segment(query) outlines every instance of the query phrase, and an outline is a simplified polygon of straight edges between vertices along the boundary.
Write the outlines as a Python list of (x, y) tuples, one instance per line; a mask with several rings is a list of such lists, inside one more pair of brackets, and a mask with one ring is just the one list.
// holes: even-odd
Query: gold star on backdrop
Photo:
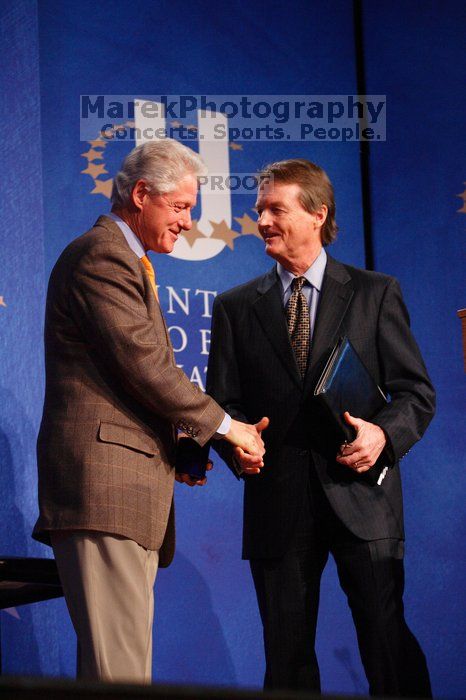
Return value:
[(229, 145), (229, 147), (233, 150), (243, 150), (243, 148), (242, 144), (231, 142)]
[(234, 217), (237, 222), (241, 225), (241, 234), (246, 235), (251, 234), (261, 238), (257, 226), (257, 222), (252, 219), (246, 212), (242, 217)]
[(223, 240), (228, 247), (232, 250), (234, 249), (234, 245), (233, 240), (241, 235), (229, 228), (224, 219), (221, 223), (210, 221), (211, 225), (212, 223), (213, 231), (210, 238), (216, 239)]
[(206, 237), (205, 235), (197, 226), (198, 222), (197, 220), (193, 220), (191, 229), (188, 231), (184, 231), (182, 234), (187, 241), (190, 246), (192, 247), (197, 239)]
[(197, 131), (197, 126), (195, 125), (188, 125), (187, 128), (188, 130)]
[(103, 159), (103, 152), (97, 151), (95, 149), (91, 149), (85, 153), (81, 154), (81, 156), (87, 158), (88, 161), (101, 160)]
[[(466, 213), (466, 189), (463, 193), (456, 195), (463, 200), (463, 206), (456, 212), (465, 213)], [(466, 186), (466, 183), (464, 183), (465, 184)]]
[(4, 300), (4, 297), (2, 296), (0, 296), (0, 306), (5, 307), (7, 306)]
[(105, 148), (107, 144), (108, 143), (101, 139), (96, 139), (88, 142), (90, 144), (91, 148), (97, 148), (102, 147), (100, 148)]
[(182, 125), (180, 121), (174, 120), (175, 121), (171, 121), (170, 124), (172, 126), (175, 128), (177, 128), (181, 126)]
[(95, 186), (91, 193), (92, 194), (101, 194), (105, 196), (110, 199), (112, 188), (113, 179), (112, 178), (105, 180), (94, 180)]
[(109, 172), (105, 168), (105, 163), (97, 164), (89, 162), (87, 168), (80, 173), (88, 174), (95, 179), (100, 175), (104, 174)]

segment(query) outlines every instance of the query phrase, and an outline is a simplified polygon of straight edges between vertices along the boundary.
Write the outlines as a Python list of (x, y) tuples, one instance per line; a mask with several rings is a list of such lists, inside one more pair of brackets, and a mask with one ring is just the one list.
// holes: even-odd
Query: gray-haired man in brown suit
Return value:
[[(55, 266), (49, 282), (45, 323), (46, 387), (44, 409), (38, 442), (39, 496), (40, 513), (33, 536), (53, 547), (69, 610), (78, 638), (78, 674), (85, 678), (150, 682), (152, 661), (153, 586), (158, 565), (167, 567), (174, 555), (173, 466), (177, 428), (204, 445), (211, 437), (223, 438), (256, 457), (250, 473), (259, 471), (264, 450), (260, 432), (268, 420), (252, 426), (232, 420), (216, 402), (193, 385), (176, 364), (158, 299), (153, 269), (145, 252), (170, 253), (179, 234), (191, 227), (190, 213), (196, 202), (198, 178), (205, 168), (195, 152), (170, 139), (140, 145), (129, 154), (114, 181), (111, 215), (100, 217), (93, 228), (67, 246)], [(180, 479), (194, 485), (185, 475)]]

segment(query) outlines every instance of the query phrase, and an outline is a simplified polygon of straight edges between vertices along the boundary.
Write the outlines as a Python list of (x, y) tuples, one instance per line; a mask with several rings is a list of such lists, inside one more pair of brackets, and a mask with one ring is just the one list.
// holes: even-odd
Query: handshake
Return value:
[(266, 416), (254, 425), (246, 424), (232, 419), (230, 429), (224, 439), (234, 445), (234, 454), (244, 473), (249, 474), (257, 474), (264, 465), (263, 458), (265, 451), (264, 443), (261, 436), (263, 430), (267, 428), (269, 424), (269, 419)]
[[(234, 456), (243, 473), (247, 475), (258, 474), (264, 465), (263, 459), (265, 448), (261, 433), (269, 426), (269, 419), (265, 417), (253, 425), (232, 419), (229, 432), (222, 438), (234, 446)], [(191, 486), (206, 484), (206, 476), (199, 475), (198, 479), (196, 467), (188, 473), (184, 473), (184, 466), (189, 462), (200, 462), (201, 472), (212, 469), (212, 462), (208, 458), (208, 446), (202, 448), (192, 441), (180, 435), (175, 478), (178, 482), (185, 483)], [(186, 445), (186, 450), (181, 446)]]

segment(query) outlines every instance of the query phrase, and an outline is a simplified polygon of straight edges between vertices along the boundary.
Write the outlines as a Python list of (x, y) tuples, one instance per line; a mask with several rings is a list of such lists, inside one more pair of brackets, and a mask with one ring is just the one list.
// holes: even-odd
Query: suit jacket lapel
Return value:
[(316, 370), (321, 370), (322, 358), (326, 356), (338, 337), (338, 332), (354, 293), (351, 278), (345, 267), (330, 256), (328, 257), (322, 289), (311, 346), (311, 355), (305, 382), (307, 389), (314, 382)]
[[(108, 216), (101, 215), (96, 222), (94, 226), (102, 226), (111, 232), (115, 237), (117, 241), (122, 243), (129, 248), (137, 260), (145, 284), (148, 313), (152, 315), (157, 321), (162, 323), (164, 328), (165, 337), (168, 345), (172, 348), (167, 326), (160, 304), (155, 295), (149, 281), (143, 265), (135, 252), (131, 248), (125, 236), (116, 222)], [(173, 348), (172, 355), (174, 360)]]
[(290, 341), (283, 305), (281, 284), (275, 266), (259, 282), (257, 289), (260, 295), (254, 303), (253, 307), (262, 328), (280, 359), (293, 380), (302, 387), (302, 381)]

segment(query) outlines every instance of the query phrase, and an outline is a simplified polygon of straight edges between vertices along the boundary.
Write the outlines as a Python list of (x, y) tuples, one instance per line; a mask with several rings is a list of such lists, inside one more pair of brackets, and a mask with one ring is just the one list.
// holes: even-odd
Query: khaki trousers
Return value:
[(78, 639), (78, 653), (77, 676), (85, 679), (141, 683), (150, 684), (152, 668), (152, 628), (154, 604), (153, 589), (158, 566), (158, 551), (147, 550), (135, 542), (120, 536), (88, 531), (51, 532), (51, 541), (70, 616)]

